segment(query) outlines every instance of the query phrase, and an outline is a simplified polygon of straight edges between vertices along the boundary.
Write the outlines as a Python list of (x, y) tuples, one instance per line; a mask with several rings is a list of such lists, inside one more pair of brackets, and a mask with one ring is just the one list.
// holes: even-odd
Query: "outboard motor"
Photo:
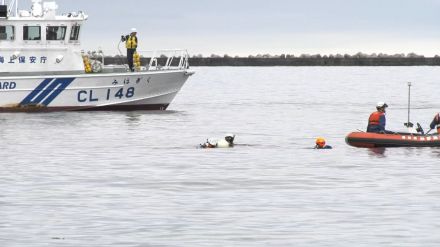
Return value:
[(417, 129), (416, 130), (417, 132), (422, 134), (423, 136), (425, 133), (422, 127), (418, 122), (417, 124)]

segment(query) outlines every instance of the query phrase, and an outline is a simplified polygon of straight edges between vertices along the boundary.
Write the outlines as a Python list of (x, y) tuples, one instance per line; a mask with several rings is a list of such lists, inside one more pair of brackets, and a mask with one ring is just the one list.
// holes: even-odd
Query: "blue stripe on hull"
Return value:
[(46, 79), (31, 92), (19, 105), (40, 105), (47, 106), (60, 94), (76, 79), (74, 78), (61, 78), (57, 79)]
[(20, 104), (21, 105), (27, 105), (31, 104), (33, 98), (35, 98), (50, 82), (54, 79), (46, 79), (32, 91)]
[(75, 78), (62, 78), (64, 79), (59, 79), (54, 82), (58, 82), (57, 83), (53, 88), (55, 89), (53, 93), (48, 96), (42, 103), (42, 104), (46, 106), (48, 105), (60, 94), (72, 83)]

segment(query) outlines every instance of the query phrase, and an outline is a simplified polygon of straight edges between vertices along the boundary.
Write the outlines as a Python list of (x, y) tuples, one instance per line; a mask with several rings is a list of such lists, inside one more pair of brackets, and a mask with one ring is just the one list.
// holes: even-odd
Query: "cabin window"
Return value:
[(80, 27), (79, 25), (75, 25), (73, 26), (72, 27), (70, 36), (70, 40), (72, 41), (76, 41), (79, 40)]
[(39, 26), (24, 26), (23, 29), (23, 40), (41, 40), (41, 27)]
[(14, 40), (15, 36), (15, 30), (14, 26), (9, 25), (7, 26), (0, 26), (0, 40), (10, 40), (10, 41)]
[(46, 29), (46, 40), (52, 41), (57, 40), (61, 41), (65, 39), (67, 26), (48, 26)]

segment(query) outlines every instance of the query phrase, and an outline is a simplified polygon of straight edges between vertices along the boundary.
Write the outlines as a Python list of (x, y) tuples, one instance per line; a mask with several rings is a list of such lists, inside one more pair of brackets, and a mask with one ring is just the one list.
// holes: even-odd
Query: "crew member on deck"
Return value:
[(126, 42), (127, 54), (127, 60), (129, 68), (131, 72), (134, 72), (134, 65), (133, 58), (135, 53), (138, 46), (137, 30), (136, 28), (132, 28), (131, 30), (131, 34), (130, 35), (122, 36), (122, 41), (125, 42)]
[(388, 106), (386, 103), (382, 102), (378, 102), (376, 106), (377, 111), (371, 114), (369, 118), (369, 124), (368, 122), (367, 132), (372, 133), (378, 133), (389, 134), (394, 132), (388, 131), (385, 129), (386, 123), (386, 116), (385, 118), (386, 109)]
[(440, 135), (440, 113), (437, 113), (434, 118), (430, 125), (430, 129), (437, 129), (437, 131)]

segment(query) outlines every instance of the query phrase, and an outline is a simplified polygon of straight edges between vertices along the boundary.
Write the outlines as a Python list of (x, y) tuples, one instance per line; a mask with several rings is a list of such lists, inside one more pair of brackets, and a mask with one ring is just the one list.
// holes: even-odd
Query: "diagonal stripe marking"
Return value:
[(41, 103), (46, 106), (48, 105), (62, 92), (72, 83), (75, 78), (62, 78), (55, 80), (56, 84), (51, 88), (51, 92), (53, 92)]
[(46, 79), (35, 88), (20, 104), (21, 105), (27, 105), (32, 103), (34, 98), (45, 88), (46, 88), (49, 83), (54, 80), (53, 78), (49, 78), (47, 79)]

